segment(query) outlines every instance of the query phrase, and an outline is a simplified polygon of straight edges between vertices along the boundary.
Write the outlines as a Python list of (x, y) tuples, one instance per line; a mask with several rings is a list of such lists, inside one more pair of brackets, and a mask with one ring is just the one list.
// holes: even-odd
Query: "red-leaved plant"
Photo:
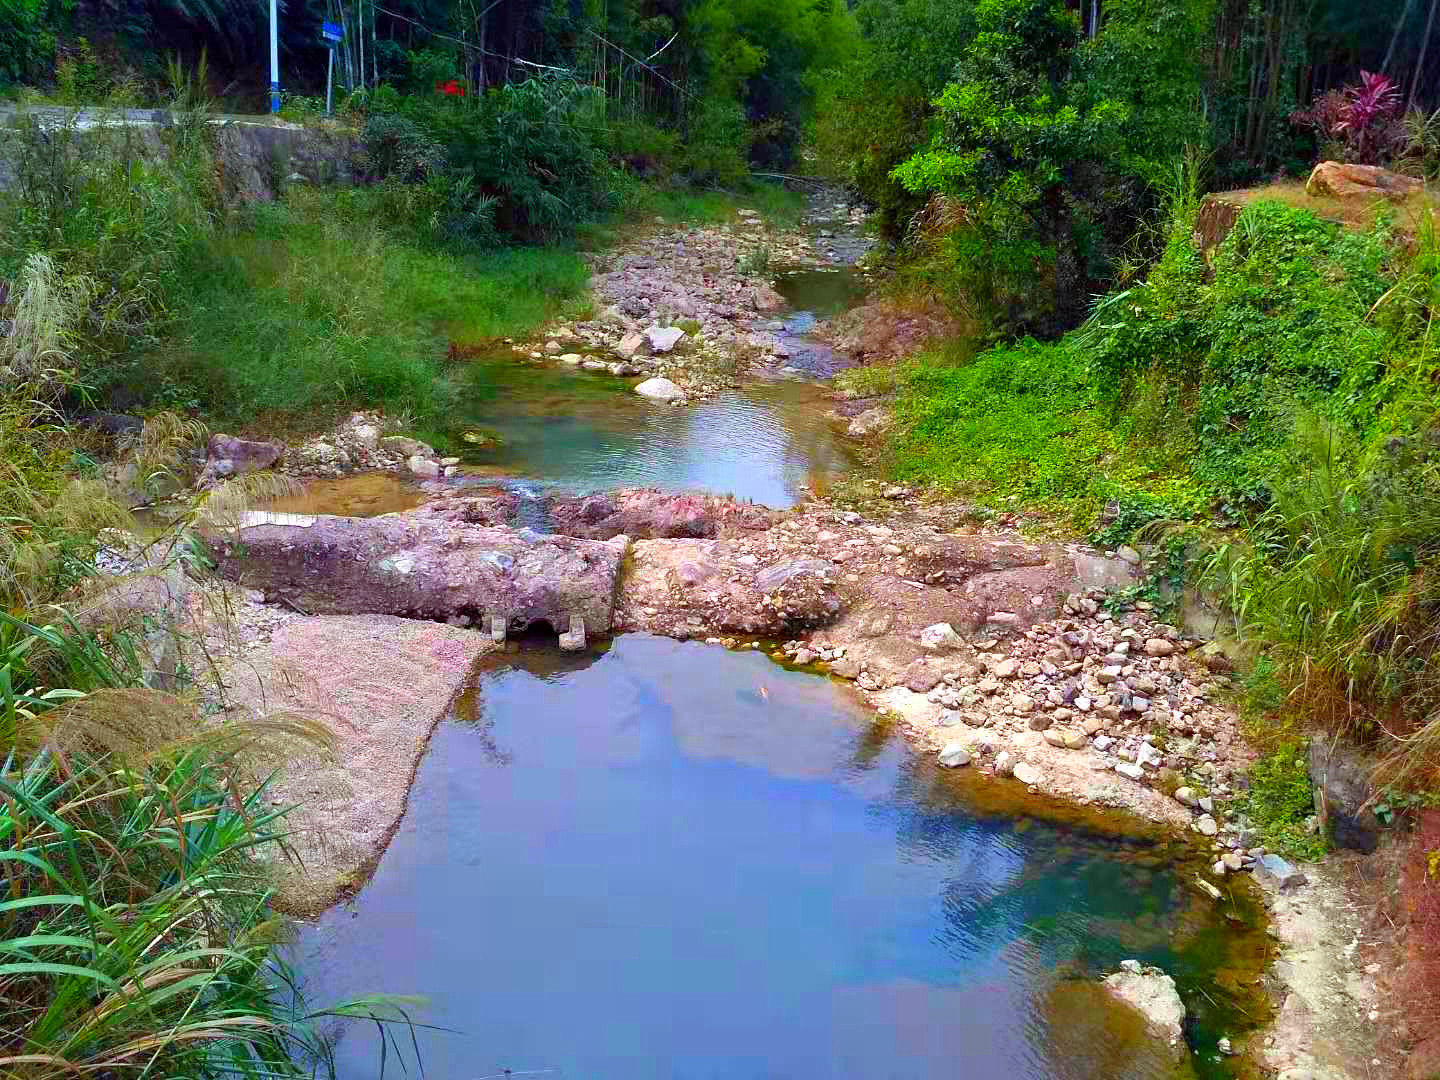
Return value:
[(1345, 160), (1354, 163), (1376, 163), (1381, 156), (1394, 149), (1399, 134), (1397, 120), (1402, 103), (1400, 91), (1395, 81), (1385, 74), (1362, 71), (1360, 82), (1326, 94), (1315, 100), (1310, 109), (1297, 111), (1290, 116), (1291, 123), (1314, 130), (1324, 138), (1335, 140)]

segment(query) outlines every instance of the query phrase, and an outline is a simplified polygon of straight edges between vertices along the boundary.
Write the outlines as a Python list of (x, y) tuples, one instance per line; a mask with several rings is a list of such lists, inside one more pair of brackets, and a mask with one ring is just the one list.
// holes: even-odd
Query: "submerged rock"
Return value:
[(1183, 1026), (1186, 1013), (1173, 978), (1157, 968), (1143, 966), (1135, 959), (1122, 962), (1121, 970), (1106, 977), (1102, 983), (1110, 993), (1142, 1014), (1151, 1033), (1166, 1043), (1177, 1060), (1185, 1055), (1186, 1049), (1183, 1037)]

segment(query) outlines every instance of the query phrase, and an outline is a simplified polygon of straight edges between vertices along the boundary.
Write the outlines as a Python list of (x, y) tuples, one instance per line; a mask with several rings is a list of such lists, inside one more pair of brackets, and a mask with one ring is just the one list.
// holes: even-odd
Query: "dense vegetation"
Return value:
[[(1358, 736), (1383, 751), (1389, 784), (1432, 789), (1440, 779), (1440, 649), (1433, 583), (1440, 560), (1434, 390), (1440, 355), (1432, 324), (1440, 301), (1440, 248), (1429, 194), (1387, 208), (1308, 197), (1284, 183), (1238, 197), (1239, 216), (1218, 241), (1197, 226), (1204, 190), (1284, 164), (1303, 177), (1318, 156), (1389, 167), (1427, 179), (1438, 167), (1435, 69), (1410, 9), (1329, 4), (1304, 34), (1278, 4), (1240, 10), (1199, 0), (1120, 0), (1078, 12), (1045, 0), (985, 0), (981, 4), (871, 0), (857, 9), (864, 45), (830, 87), (816, 137), (827, 164), (875, 203), (897, 250), (896, 304), (917, 292), (941, 298), (984, 328), (977, 341), (940, 343), (889, 373), (850, 376), (856, 393), (895, 387), (899, 424), (886, 451), (896, 477), (932, 483), (995, 508), (1034, 507), (1107, 543), (1148, 542), (1164, 555), (1154, 597), (1163, 600), (1182, 578), (1218, 593), (1270, 696), (1253, 715), (1256, 736), (1291, 739), (1314, 722)], [(1301, 851), (1309, 781), (1287, 741), (1256, 775), (1256, 819), (1268, 822), (1273, 842)], [(1245, 29), (1261, 9), (1279, 17), (1257, 37)], [(854, 131), (837, 119), (845, 110), (867, 119)]]

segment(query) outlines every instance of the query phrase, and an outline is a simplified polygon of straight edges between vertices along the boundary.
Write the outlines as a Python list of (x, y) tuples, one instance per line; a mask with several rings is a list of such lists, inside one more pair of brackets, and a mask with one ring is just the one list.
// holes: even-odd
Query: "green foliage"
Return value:
[(735, 102), (720, 99), (705, 101), (694, 113), (680, 165), (692, 181), (698, 184), (732, 185), (743, 179), (748, 173), (748, 157), (753, 134), (747, 124), (744, 110)]
[[(764, 167), (784, 167), (793, 159), (814, 107), (813, 73), (840, 66), (858, 45), (855, 27), (844, 0), (696, 0), (686, 17), (704, 95), (701, 113), (728, 111), (729, 103), (738, 103), (756, 131), (752, 157)], [(711, 139), (709, 131), (724, 127), (718, 120), (701, 120), (702, 139)], [(711, 142), (717, 152), (723, 144)]]
[(938, 112), (930, 140), (891, 173), (911, 193), (959, 204), (944, 225), (953, 235), (942, 253), (970, 300), (991, 317), (1012, 328), (1050, 334), (1077, 324), (1085, 297), (1107, 284), (1113, 262), (1154, 200), (1153, 182), (1189, 136), (1199, 135), (1197, 51), (1205, 31), (1209, 0), (1137, 0), (1108, 8), (1105, 33), (1082, 41), (1078, 17), (1057, 0), (985, 0), (975, 8), (976, 33), (963, 50), (953, 77), (934, 102)]
[(1123, 407), (1141, 379), (1163, 382), (1172, 420), (1189, 425), (1195, 456), (1193, 471), (1201, 486), (1237, 512), (1267, 502), (1272, 478), (1284, 471), (1298, 411), (1310, 410), (1366, 434), (1390, 402), (1403, 395), (1403, 385), (1386, 375), (1409, 350), (1370, 317), (1371, 309), (1387, 290), (1391, 260), (1384, 232), (1358, 236), (1292, 207), (1261, 201), (1245, 209), (1232, 232), (1207, 263), (1188, 238), (1173, 248), (1145, 283), (1111, 296), (1098, 306), (1082, 339), (1094, 381), (1109, 390), (1112, 406)]
[(167, 297), (177, 284), (180, 260), (213, 235), (217, 201), (208, 149), (201, 140), (186, 138), (192, 129), (183, 123), (171, 130), (171, 152), (158, 158), (141, 154), (140, 134), (122, 125), (101, 131), (80, 133), (74, 117), (43, 122), (34, 115), (23, 115), (15, 126), (0, 132), (0, 150), (13, 163), (14, 183), (0, 194), (0, 278), (14, 278), (35, 253), (56, 252), (58, 281), (70, 292), (83, 287), (88, 295), (83, 337), (85, 353), (104, 356), (150, 338), (167, 317)]
[(1319, 860), (1326, 853), (1328, 846), (1323, 834), (1306, 830), (1306, 820), (1314, 815), (1313, 791), (1308, 771), (1308, 754), (1305, 742), (1291, 741), (1282, 744), (1251, 767), (1248, 776), (1250, 786), (1244, 802), (1246, 812), (1259, 831), (1265, 846), (1284, 855), (1309, 861)]
[(896, 414), (904, 429), (895, 446), (895, 472), (901, 479), (928, 480), (971, 496), (992, 499), (1009, 496), (1031, 503), (1054, 504), (1070, 500), (1095, 502), (1097, 477), (1122, 444), (1116, 433), (1106, 428), (1082, 369), (1063, 348), (1030, 341), (985, 352), (964, 366), (943, 366), (920, 361), (907, 370)]
[(550, 316), (587, 286), (588, 272), (574, 252), (556, 249), (517, 249), (465, 256), (416, 242), (386, 228), (392, 195), (385, 189), (293, 193), (285, 203), (259, 211), (252, 229), (222, 238), (193, 265), (177, 304), (179, 322), (174, 342), (110, 368), (105, 383), (132, 395), (149, 396), (163, 380), (180, 387), (220, 420), (242, 424), (267, 411), (304, 426), (316, 426), (344, 408), (377, 406), (392, 411), (407, 410), (423, 422), (442, 425), (453, 391), (445, 378), (443, 363), (449, 342), (476, 343), (523, 332)]
[(924, 140), (933, 111), (931, 104), (954, 71), (956, 59), (974, 34), (974, 4), (968, 0), (866, 0), (854, 10), (864, 44), (845, 65), (816, 76), (818, 99), (815, 139), (823, 165), (875, 207), (877, 224), (890, 238), (900, 238), (922, 201), (892, 177), (892, 173)]
[[(422, 130), (430, 145), (446, 149), (450, 174), (467, 179), (474, 198), (494, 198), (496, 227), (510, 236), (531, 240), (558, 239), (613, 205), (613, 169), (605, 153), (599, 93), (561, 77), (536, 76), (524, 82), (495, 88), (478, 98), (405, 98), (401, 116), (385, 120), (392, 133), (404, 119), (416, 129), (404, 128), (408, 141)], [(420, 157), (433, 165), (435, 155), (426, 153)]]
[(53, 61), (56, 47), (56, 38), (49, 18), (51, 5), (50, 0), (0, 0), (0, 88), (7, 84), (34, 79), (37, 73)]
[(768, 246), (762, 246), (741, 257), (736, 264), (738, 273), (750, 275), (758, 275), (765, 274), (769, 269), (771, 261), (771, 253)]
[(1424, 435), (1388, 438), (1355, 461), (1355, 447), (1333, 426), (1311, 421), (1302, 428), (1295, 454), (1283, 475), (1275, 480), (1273, 505), (1255, 523), (1248, 543), (1234, 542), (1215, 549), (1209, 576), (1230, 602), (1245, 634), (1265, 644), (1275, 680), (1287, 689), (1284, 713), (1316, 719), (1328, 728), (1368, 739), (1387, 732), (1392, 755), (1388, 764), (1394, 781), (1430, 783), (1440, 762), (1440, 631), (1435, 622), (1435, 570), (1440, 564), (1440, 459), (1432, 438)]

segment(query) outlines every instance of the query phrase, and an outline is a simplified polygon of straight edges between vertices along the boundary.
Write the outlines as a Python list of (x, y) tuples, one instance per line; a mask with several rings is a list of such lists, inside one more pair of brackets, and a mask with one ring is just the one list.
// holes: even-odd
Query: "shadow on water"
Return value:
[[(420, 1033), (427, 1076), (475, 1078), (506, 1067), (564, 1077), (925, 1077), (1154, 1078), (1178, 1075), (1126, 1011), (1093, 991), (1090, 979), (1131, 956), (1176, 972), (1194, 1018), (1192, 1040), (1201, 1051), (1242, 1030), (1248, 998), (1219, 978), (1260, 936), (1189, 891), (1174, 852), (1149, 835), (1123, 835), (972, 802), (967, 779), (935, 769), (835, 682), (777, 667), (760, 655), (631, 634), (598, 654), (570, 658), (525, 639), (487, 662), (422, 764), (404, 822), (369, 886), (303, 932), (296, 951), (312, 1002), (367, 992), (427, 994), (425, 1020), (465, 1034)], [(342, 1076), (352, 1080), (379, 1075), (373, 1032), (347, 1029), (336, 1050)], [(1201, 1075), (1225, 1076), (1227, 1067), (1199, 1056)]]

